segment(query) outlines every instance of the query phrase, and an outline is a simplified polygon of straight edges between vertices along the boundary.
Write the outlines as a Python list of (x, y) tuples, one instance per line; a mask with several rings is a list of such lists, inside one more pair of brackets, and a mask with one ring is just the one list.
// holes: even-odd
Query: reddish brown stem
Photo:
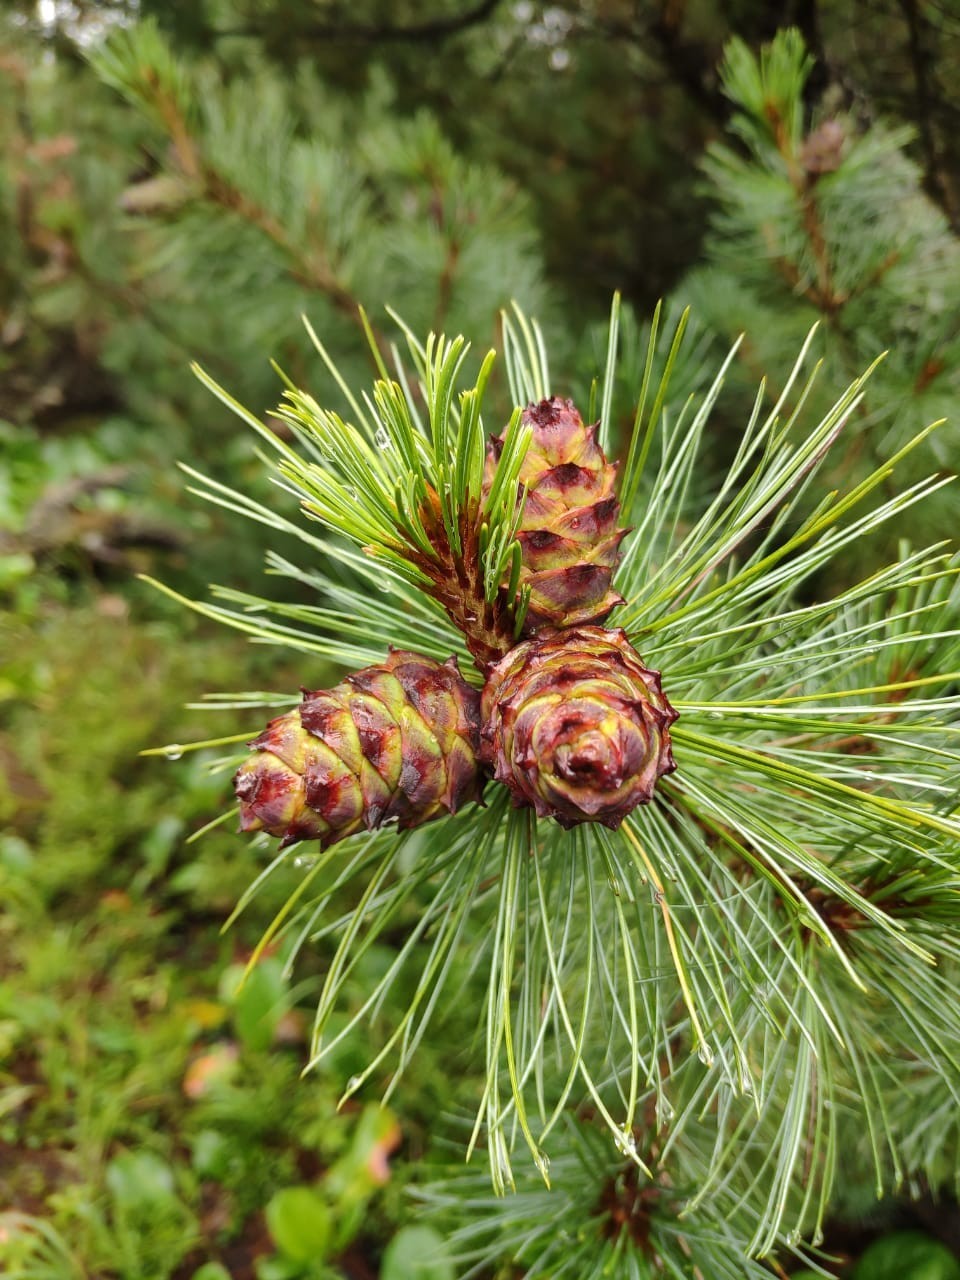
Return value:
[(461, 549), (459, 554), (452, 549), (442, 517), (438, 495), (431, 493), (431, 508), (421, 513), (425, 528), (436, 553), (436, 559), (420, 558), (417, 565), (430, 581), (429, 592), (442, 606), (451, 620), (463, 634), (468, 648), (480, 671), (484, 673), (516, 644), (512, 612), (499, 594), (492, 603), (485, 599), (483, 573), (479, 547), (479, 512), (469, 507), (464, 510), (460, 531)]

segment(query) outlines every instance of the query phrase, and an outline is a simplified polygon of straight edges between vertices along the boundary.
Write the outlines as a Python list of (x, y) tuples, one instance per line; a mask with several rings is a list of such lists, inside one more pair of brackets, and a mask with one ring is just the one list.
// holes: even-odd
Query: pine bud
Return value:
[(264, 830), (282, 838), (282, 847), (301, 840), (318, 840), (326, 847), (360, 830), (371, 830), (394, 820), (401, 829), (411, 828), (458, 809), (469, 799), (478, 799), (483, 785), (478, 761), (479, 693), (463, 681), (454, 657), (442, 664), (411, 652), (392, 649), (386, 661), (350, 675), (329, 691), (305, 691), (300, 707), (271, 721), (261, 735), (249, 744), (257, 751), (237, 771), (233, 784), (240, 803), (242, 831)]
[(806, 137), (801, 147), (799, 156), (801, 165), (811, 182), (815, 182), (819, 177), (836, 171), (841, 165), (846, 142), (846, 132), (842, 122), (834, 119), (828, 119)]
[(595, 820), (615, 830), (638, 804), (650, 802), (658, 778), (675, 768), (668, 729), (678, 716), (662, 692), (659, 673), (645, 667), (623, 631), (586, 626), (550, 633), (520, 644), (490, 670), (481, 701), (481, 754), (484, 764), (512, 791), (515, 804), (533, 806), (539, 817), (553, 817), (564, 827)]
[[(522, 550), (520, 585), (531, 587), (523, 634), (532, 636), (546, 626), (568, 626), (601, 621), (622, 598), (609, 586), (617, 563), (620, 543), (627, 530), (617, 527), (620, 506), (614, 492), (616, 465), (608, 463), (595, 438), (598, 424), (586, 426), (572, 402), (556, 397), (526, 406), (521, 421), (532, 428), (532, 438), (518, 478), (528, 489), (518, 534)], [(487, 480), (489, 485), (504, 441), (500, 436), (492, 438), (488, 455)]]

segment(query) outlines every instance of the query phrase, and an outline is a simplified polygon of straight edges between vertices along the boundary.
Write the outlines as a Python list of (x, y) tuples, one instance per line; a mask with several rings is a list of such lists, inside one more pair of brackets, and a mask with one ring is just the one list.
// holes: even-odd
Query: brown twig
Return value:
[(337, 279), (324, 254), (319, 249), (312, 255), (304, 254), (291, 239), (280, 221), (264, 208), (230, 182), (210, 164), (204, 162), (201, 169), (204, 192), (213, 203), (230, 212), (234, 213), (259, 230), (279, 248), (291, 262), (290, 274), (294, 280), (308, 288), (324, 294), (336, 309), (360, 325), (358, 301), (345, 285)]
[[(336, 18), (324, 23), (309, 23), (292, 29), (289, 34), (296, 38), (339, 43), (369, 43), (440, 42), (486, 20), (498, 7), (500, 0), (481, 0), (473, 8), (452, 16), (434, 18), (411, 24), (359, 24)], [(215, 38), (240, 37), (261, 37), (267, 29), (261, 24), (250, 24), (240, 27), (215, 29), (212, 33)]]
[(432, 509), (420, 512), (425, 529), (435, 550), (435, 558), (420, 557), (416, 565), (430, 580), (429, 594), (440, 603), (451, 620), (464, 635), (467, 647), (482, 673), (507, 653), (515, 644), (512, 612), (500, 594), (491, 602), (486, 601), (479, 545), (479, 512), (468, 508), (464, 511), (460, 532), (462, 550), (458, 555), (451, 546), (441, 514), (439, 497), (431, 490)]
[[(155, 91), (155, 104), (170, 138), (177, 166), (188, 179), (199, 187), (199, 194), (224, 211), (234, 214), (262, 233), (286, 257), (290, 278), (305, 288), (323, 295), (337, 311), (346, 317), (366, 336), (361, 318), (359, 300), (336, 274), (322, 245), (315, 242), (305, 251), (290, 235), (280, 219), (236, 185), (213, 163), (203, 155), (174, 97), (150, 82)], [(389, 356), (389, 345), (374, 325), (370, 327), (383, 356)]]

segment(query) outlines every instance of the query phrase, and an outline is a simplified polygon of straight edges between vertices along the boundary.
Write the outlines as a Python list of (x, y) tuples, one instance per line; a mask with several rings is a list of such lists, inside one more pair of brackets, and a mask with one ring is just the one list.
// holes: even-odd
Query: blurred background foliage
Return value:
[[(277, 656), (189, 620), (135, 579), (142, 569), (188, 591), (212, 580), (263, 590), (257, 528), (190, 498), (178, 459), (280, 505), (287, 495), (263, 491), (255, 445), (188, 372), (194, 359), (254, 410), (268, 415), (281, 386), (269, 359), (323, 400), (338, 397), (301, 326), (305, 312), (351, 383), (369, 377), (357, 303), (365, 305), (380, 343), (388, 304), (415, 328), (467, 332), (477, 355), (498, 340), (499, 312), (513, 297), (540, 320), (582, 404), (604, 356), (598, 336), (613, 288), (624, 292), (623, 332), (636, 348), (658, 297), (675, 313), (692, 302), (696, 335), (675, 385), (692, 392), (741, 330), (748, 333), (728, 380), (724, 428), (712, 442), (717, 470), (733, 450), (758, 379), (787, 369), (811, 323), (819, 321), (827, 397), (889, 347), (838, 473), (856, 474), (942, 415), (954, 420), (923, 447), (924, 471), (956, 465), (960, 376), (960, 13), (949, 0), (593, 0), (545, 5), (528, 0), (7, 0), (0, 15), (0, 1039), (0, 1271), (27, 1277), (452, 1277), (431, 1229), (413, 1226), (401, 1190), (408, 1168), (437, 1155), (430, 1131), (477, 1087), (468, 1067), (472, 1028), (447, 1022), (449, 1051), (421, 1049), (417, 1080), (406, 1082), (402, 1123), (372, 1102), (336, 1113), (337, 1079), (353, 1071), (349, 1043), (331, 1075), (300, 1080), (308, 1001), (324, 957), (293, 986), (277, 953), (241, 988), (237, 973), (288, 887), (281, 876), (225, 936), (219, 930), (264, 854), (223, 827), (185, 843), (221, 811), (226, 779), (209, 752), (174, 766), (137, 759), (142, 747), (199, 736), (186, 703), (212, 688), (319, 687), (332, 672), (277, 669)], [(956, 531), (956, 498), (924, 507), (896, 536), (926, 540)], [(762, 43), (790, 24), (799, 31), (788, 64), (754, 58)], [(205, 732), (236, 733), (236, 713), (206, 711)]]

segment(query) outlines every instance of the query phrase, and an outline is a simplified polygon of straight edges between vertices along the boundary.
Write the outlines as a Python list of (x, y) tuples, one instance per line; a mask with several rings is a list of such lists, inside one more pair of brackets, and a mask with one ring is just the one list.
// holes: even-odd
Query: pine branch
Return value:
[[(252, 279), (268, 286), (263, 315), (292, 316), (304, 306), (303, 290), (322, 298), (358, 333), (357, 290), (361, 283), (402, 297), (420, 322), (439, 324), (448, 316), (462, 326), (472, 312), (491, 316), (506, 300), (503, 288), (537, 289), (531, 240), (517, 193), (495, 174), (463, 162), (427, 115), (385, 123), (373, 114), (384, 109), (372, 101), (346, 110), (330, 91), (302, 75), (294, 82), (261, 68), (254, 87), (227, 82), (214, 70), (177, 61), (155, 22), (115, 31), (91, 57), (98, 74), (142, 110), (165, 141), (160, 154), (166, 170), (126, 191), (122, 207), (148, 222), (148, 260), (181, 270), (185, 290), (222, 292), (232, 284), (238, 316), (250, 316)], [(392, 354), (381, 332), (367, 322), (358, 331), (374, 334), (381, 362), (388, 366)], [(311, 119), (301, 117), (305, 93), (312, 92)], [(345, 129), (353, 141), (347, 151), (337, 150)], [(357, 346), (342, 334), (341, 346)]]
[[(942, 487), (934, 476), (877, 503), (876, 496), (925, 438), (923, 432), (856, 485), (818, 500), (814, 483), (864, 394), (860, 377), (807, 429), (800, 424), (816, 385), (801, 356), (772, 407), (758, 394), (728, 475), (711, 498), (692, 486), (729, 360), (711, 385), (675, 414), (670, 379), (682, 365), (685, 318), (674, 333), (653, 331), (633, 365), (634, 433), (623, 474), (637, 521), (615, 583), (626, 598), (619, 616), (681, 716), (672, 730), (678, 765), (615, 831), (589, 821), (565, 830), (491, 782), (486, 806), (419, 829), (415, 839), (382, 831), (355, 838), (335, 861), (326, 850), (292, 889), (267, 936), (286, 939), (291, 963), (309, 940), (329, 941), (332, 956), (318, 1007), (311, 1062), (320, 1062), (403, 988), (407, 996), (366, 1067), (345, 1085), (349, 1096), (393, 1062), (400, 1076), (467, 954), (459, 999), (473, 999), (482, 1027), (483, 1084), (467, 1152), (485, 1144), (495, 1189), (519, 1183), (518, 1198), (486, 1213), (523, 1262), (578, 1279), (661, 1257), (680, 1275), (694, 1262), (712, 1277), (762, 1274), (748, 1256), (797, 1252), (801, 1233), (818, 1240), (849, 1125), (881, 1190), (928, 1154), (887, 1097), (891, 1077), (939, 1114), (960, 1095), (960, 1001), (956, 992), (960, 760), (958, 566), (942, 545), (911, 551), (831, 597), (810, 601), (805, 585), (837, 556)], [(473, 385), (457, 389), (467, 346), (405, 329), (411, 373), (398, 358), (366, 395), (354, 393), (318, 339), (314, 340), (350, 411), (344, 419), (289, 384), (282, 415), (293, 435), (283, 441), (206, 378), (205, 383), (272, 447), (282, 488), (326, 527), (322, 535), (215, 482), (201, 486), (211, 499), (284, 533), (296, 531), (311, 553), (307, 570), (274, 556), (270, 567), (315, 589), (317, 603), (286, 605), (223, 589), (199, 610), (262, 639), (356, 664), (377, 647), (422, 632), (421, 652), (473, 651), (480, 667), (513, 642), (500, 596), (516, 556), (517, 478), (526, 445), (518, 406), (550, 389), (541, 330), (518, 310), (504, 321), (505, 368), (517, 404), (496, 470), (487, 480), (481, 408), (491, 357)], [(542, 1199), (513, 1171), (513, 1145), (523, 1145), (544, 1182), (575, 1178), (561, 1147), (563, 1117), (578, 1103), (583, 1122), (576, 1243), (560, 1250)], [(594, 400), (610, 407), (628, 328), (615, 301)], [(404, 939), (358, 1003), (355, 982), (361, 957), (403, 918)], [(481, 1229), (455, 1237), (467, 1275), (491, 1257)], [(291, 874), (282, 853), (241, 902), (241, 909), (269, 877)], [(341, 889), (359, 884), (345, 910)], [(243, 710), (260, 695), (233, 696)]]
[(281, 222), (218, 171), (214, 163), (204, 160), (199, 163), (199, 175), (202, 179), (204, 196), (225, 210), (235, 214), (258, 229), (281, 250), (290, 263), (290, 275), (298, 283), (325, 296), (335, 309), (359, 326), (360, 303), (331, 268), (322, 246), (314, 245), (309, 249), (302, 247), (291, 239)]
[[(461, 393), (459, 410), (454, 403), (455, 379), (468, 352), (462, 338), (450, 343), (431, 335), (424, 347), (407, 331), (408, 345), (421, 377), (420, 391), (431, 421), (422, 425), (404, 374), (402, 382), (378, 381), (365, 410), (348, 389), (334, 363), (308, 323), (308, 330), (330, 372), (343, 388), (357, 417), (355, 426), (320, 408), (311, 397), (291, 386), (277, 413), (305, 448), (304, 456), (285, 444), (199, 369), (200, 379), (280, 453), (278, 469), (308, 512), (356, 543), (400, 577), (435, 598), (450, 618), (482, 672), (513, 646), (525, 603), (517, 591), (519, 548), (514, 538), (518, 519), (515, 483), (530, 434), (514, 415), (488, 491), (483, 488), (485, 448), (480, 411), (493, 356), (486, 358), (474, 387)], [(245, 500), (226, 491), (225, 497), (241, 510)], [(363, 312), (359, 321), (373, 344), (373, 333)], [(254, 518), (269, 519), (259, 510)]]
[(352, 323), (359, 324), (359, 302), (333, 271), (322, 245), (305, 246), (293, 240), (280, 220), (225, 175), (204, 148), (192, 129), (184, 105), (184, 96), (169, 90), (160, 75), (147, 66), (141, 70), (143, 88), (148, 104), (156, 113), (168, 134), (177, 164), (184, 177), (195, 185), (194, 195), (210, 202), (253, 226), (278, 248), (287, 260), (291, 278), (305, 287), (324, 295), (338, 311), (349, 318)]
[[(861, 475), (909, 436), (918, 414), (934, 418), (944, 412), (957, 365), (954, 317), (945, 318), (941, 301), (960, 281), (960, 251), (938, 210), (920, 193), (919, 175), (904, 155), (909, 131), (892, 132), (875, 125), (863, 134), (845, 117), (830, 116), (809, 132), (803, 98), (811, 62), (796, 33), (787, 31), (756, 56), (737, 41), (729, 47), (723, 80), (737, 109), (730, 129), (747, 147), (712, 146), (705, 164), (723, 208), (714, 220), (710, 267), (694, 272), (684, 293), (707, 312), (717, 330), (731, 337), (760, 313), (765, 319), (742, 349), (749, 381), (773, 352), (802, 333), (817, 314), (826, 321), (825, 357), (842, 376), (854, 374), (879, 347), (891, 353), (856, 411), (862, 430), (849, 432), (832, 481)], [(927, 503), (911, 517), (910, 532), (922, 542), (949, 518), (948, 509)], [(953, 448), (947, 434), (926, 448), (927, 468), (946, 465)], [(919, 313), (930, 318), (919, 330), (911, 318)], [(921, 474), (921, 452), (916, 453), (913, 476)], [(741, 395), (749, 395), (749, 382), (741, 380)], [(890, 496), (896, 491), (889, 480), (883, 482)]]

